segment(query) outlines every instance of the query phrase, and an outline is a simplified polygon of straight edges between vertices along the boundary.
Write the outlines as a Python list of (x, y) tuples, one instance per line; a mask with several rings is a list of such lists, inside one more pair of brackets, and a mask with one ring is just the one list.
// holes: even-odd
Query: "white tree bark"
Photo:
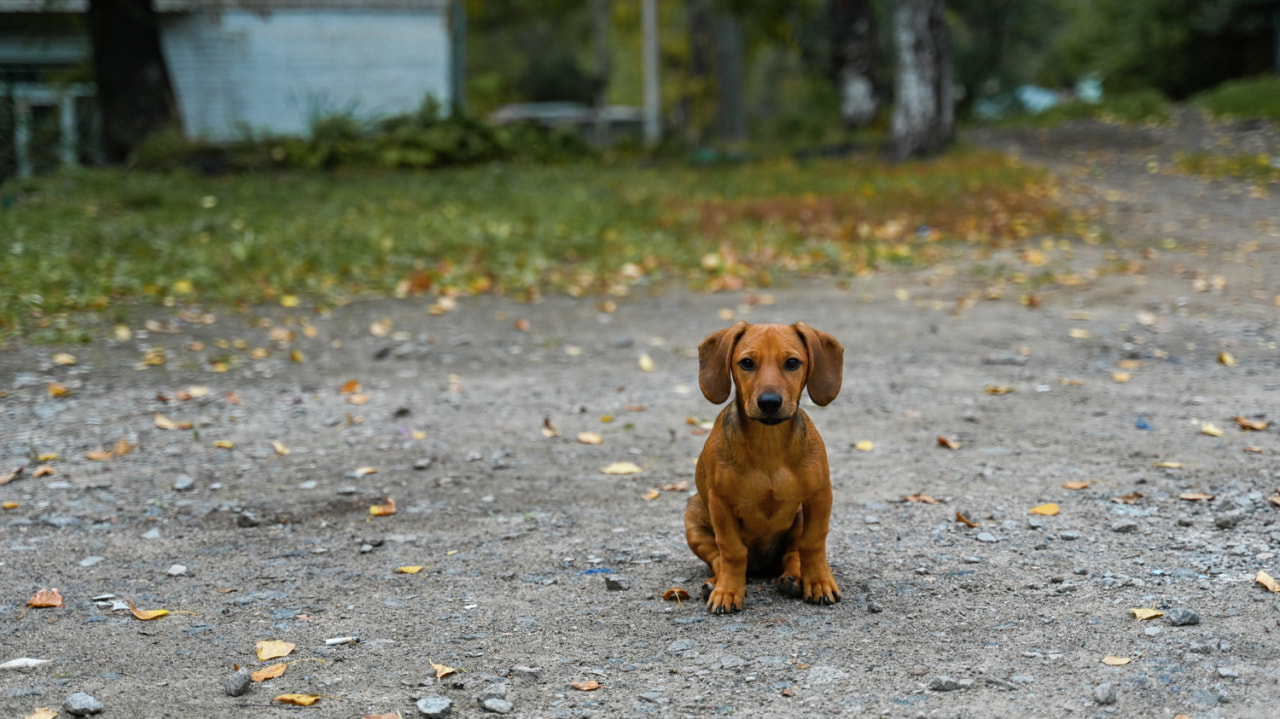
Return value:
[(899, 0), (894, 13), (894, 32), (897, 55), (895, 102), (891, 123), (893, 154), (899, 160), (938, 153), (950, 144), (954, 136), (954, 106), (951, 63), (941, 0)]

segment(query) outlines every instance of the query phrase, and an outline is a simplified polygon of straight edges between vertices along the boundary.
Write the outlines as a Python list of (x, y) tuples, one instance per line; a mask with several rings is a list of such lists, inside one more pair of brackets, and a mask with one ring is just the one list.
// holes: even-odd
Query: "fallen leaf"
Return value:
[(1247, 453), (1253, 453), (1260, 454), (1264, 452), (1260, 447), (1252, 446), (1244, 446), (1243, 451)]
[(573, 688), (582, 691), (592, 691), (601, 687), (597, 680), (590, 680), (585, 682), (574, 682), (569, 685)]
[(58, 459), (58, 453), (42, 453), (37, 456), (37, 461), (42, 463), (47, 462), (53, 461)]
[(1218, 437), (1223, 436), (1223, 430), (1211, 423), (1201, 423), (1200, 430), (1202, 434)]
[(289, 454), (290, 452), (289, 448), (285, 446), (285, 445), (278, 441), (272, 441), (273, 448), (277, 455), (284, 456)]
[(369, 402), (370, 398), (367, 394), (359, 393), (348, 396), (346, 400), (349, 403), (355, 405), (363, 405)]
[(904, 501), (914, 503), (939, 504), (939, 501), (931, 495), (924, 493), (915, 493), (904, 497)]
[(1126, 494), (1111, 498), (1111, 502), (1132, 505), (1144, 497), (1144, 495), (1136, 491), (1132, 491)]
[(854, 447), (857, 451), (870, 452), (874, 450), (874, 445), (872, 441), (867, 440), (863, 440), (856, 443)]
[(429, 659), (428, 662), (431, 667), (436, 673), (436, 678), (439, 680), (457, 672), (457, 670), (442, 664), (435, 663), (434, 661)]
[(139, 610), (131, 601), (128, 604), (133, 615), (140, 620), (153, 620), (170, 614), (169, 610), (162, 609), (152, 610)]
[(638, 359), (638, 364), (640, 369), (645, 372), (651, 372), (656, 369), (656, 365), (652, 358), (647, 354), (641, 354)]
[(608, 466), (600, 469), (602, 473), (610, 475), (627, 475), (640, 473), (644, 470), (632, 462), (626, 461), (615, 462)]
[(193, 428), (193, 424), (189, 421), (180, 423), (166, 417), (160, 413), (156, 413), (154, 417), (154, 423), (157, 428), (163, 430), (185, 430)]
[(5, 501), (0, 506), (5, 510), (10, 510), (15, 509), (21, 506), (18, 502), (14, 501)]
[(1260, 584), (1274, 593), (1280, 593), (1280, 586), (1273, 577), (1260, 569), (1255, 577), (1255, 582)]
[(643, 499), (648, 500), (654, 500), (660, 498), (660, 491), (657, 489), (650, 489), (644, 494)]
[(392, 320), (388, 317), (384, 317), (371, 324), (369, 330), (372, 335), (376, 337), (383, 337), (390, 333), (392, 326)]
[(361, 384), (358, 380), (352, 379), (344, 383), (339, 389), (339, 393), (345, 395), (357, 393), (361, 390)]
[(143, 358), (143, 365), (148, 366), (160, 366), (166, 364), (166, 352), (164, 348), (153, 348), (146, 351)]
[(1059, 506), (1054, 503), (1046, 503), (1034, 507), (1029, 510), (1030, 514), (1045, 516), (1056, 516), (1059, 512)]
[(1114, 371), (1111, 376), (1114, 383), (1125, 383), (1131, 380), (1131, 373), (1124, 371)]
[(111, 451), (101, 450), (87, 452), (85, 455), (86, 458), (93, 461), (104, 461), (113, 457), (114, 455)]
[(420, 572), (424, 569), (424, 566), (418, 565), (413, 566), (402, 566), (395, 569), (395, 573), (406, 574), (416, 574)]
[(289, 654), (295, 649), (296, 645), (292, 643), (276, 640), (261, 640), (256, 643), (256, 653), (259, 660), (262, 661), (283, 657)]
[(74, 355), (67, 353), (57, 353), (53, 355), (52, 360), (54, 364), (65, 366), (75, 365), (78, 361)]
[(1280, 490), (1278, 490), (1276, 494), (1271, 496), (1267, 498), (1273, 505), (1280, 507)]
[(1268, 426), (1268, 422), (1250, 420), (1240, 416), (1233, 418), (1241, 428), (1246, 431), (1262, 431), (1266, 430)]
[(1090, 486), (1092, 480), (1082, 480), (1078, 481), (1069, 481), (1063, 484), (1063, 488), (1071, 490), (1083, 490)]
[[(20, 465), (12, 471), (6, 474), (0, 476), (0, 486), (7, 485), (14, 479), (23, 473), (25, 469), (25, 465)], [(109, 452), (107, 456), (110, 456)]]
[(279, 702), (300, 706), (310, 706), (316, 703), (321, 697), (320, 695), (298, 694), (283, 694), (272, 699), (272, 703)]
[(1143, 364), (1142, 360), (1128, 359), (1122, 359), (1117, 363), (1119, 368), (1123, 370), (1133, 370), (1141, 368)]
[(24, 719), (55, 719), (59, 715), (57, 711), (44, 707), (36, 707), (32, 713), (24, 716)]
[(280, 299), (280, 306), (287, 308), (296, 308), (299, 304), (299, 300), (298, 296), (291, 294), (283, 294)]
[(600, 445), (603, 441), (603, 437), (597, 433), (587, 432), (580, 432), (577, 436), (577, 441), (584, 444), (595, 445)]
[(134, 445), (130, 444), (126, 439), (122, 437), (117, 440), (112, 452), (114, 456), (124, 456), (130, 453), (134, 449)]
[(1154, 464), (1155, 467), (1160, 468), (1174, 469), (1178, 469), (1183, 467), (1182, 463), (1173, 461), (1162, 461)]
[(58, 589), (43, 589), (36, 592), (27, 602), (27, 607), (40, 608), (59, 608), (64, 607), (63, 599)]
[(557, 426), (551, 421), (549, 417), (545, 417), (544, 420), (543, 426), (541, 430), (543, 436), (550, 438), (560, 437), (561, 433)]
[(689, 598), (689, 593), (683, 589), (678, 587), (674, 587), (663, 592), (662, 598), (669, 601), (674, 600), (681, 601)]
[(1081, 328), (1071, 328), (1069, 331), (1069, 336), (1074, 339), (1087, 339), (1091, 336), (1088, 330)]
[(278, 663), (251, 673), (252, 682), (259, 683), (267, 679), (276, 678), (282, 676), (290, 663)]
[(291, 350), (290, 354), (290, 358), (294, 363), (298, 363), (300, 364), (306, 361), (305, 355), (299, 350), (295, 348)]
[(226, 395), (226, 399), (229, 404), (238, 405), (242, 402), (241, 401), (237, 394), (233, 391), (229, 391)]
[(967, 518), (961, 513), (957, 511), (956, 516), (956, 522), (962, 523), (970, 527), (976, 527), (981, 526), (977, 523), (973, 522)]
[(517, 331), (524, 332), (528, 332), (530, 328), (530, 322), (525, 318), (517, 318), (514, 323), (514, 326)]
[(129, 341), (132, 337), (132, 330), (126, 325), (121, 324), (114, 326), (113, 331), (115, 338), (118, 342), (124, 342)]
[(32, 473), (33, 478), (37, 478), (55, 474), (55, 470), (48, 465), (40, 465)]
[(1214, 499), (1215, 495), (1200, 491), (1194, 491), (1192, 492), (1185, 492), (1178, 495), (1180, 499), (1191, 501), (1206, 501)]
[(1014, 388), (1010, 386), (986, 385), (984, 389), (987, 394), (996, 395), (1001, 395), (1010, 393), (1014, 391)]
[(684, 492), (688, 490), (689, 484), (687, 480), (682, 480), (682, 481), (674, 483), (665, 484), (660, 487), (664, 491)]
[(647, 410), (647, 407), (644, 405), (640, 405), (632, 404), (625, 407), (626, 411), (631, 412), (643, 412)]
[(50, 397), (55, 398), (65, 397), (70, 394), (70, 390), (64, 385), (58, 382), (52, 382), (48, 384), (47, 390)]
[(1142, 621), (1153, 619), (1164, 615), (1164, 612), (1158, 610), (1153, 608), (1132, 608), (1128, 610), (1137, 620)]
[(386, 497), (385, 499), (385, 503), (380, 505), (374, 505), (370, 507), (370, 514), (374, 516), (388, 516), (396, 514), (396, 505), (393, 499)]
[(957, 450), (961, 447), (960, 443), (943, 436), (938, 436), (937, 441), (938, 446), (951, 450)]
[(600, 417), (600, 422), (606, 424), (614, 422), (614, 416), (611, 414), (605, 414)]
[(1228, 367), (1233, 367), (1236, 365), (1236, 361), (1234, 357), (1230, 352), (1223, 351), (1219, 353), (1217, 359), (1218, 363)]
[(234, 448), (234, 442), (227, 440), (218, 440), (213, 443), (214, 447), (225, 449), (230, 449)]
[(351, 474), (354, 478), (361, 478), (367, 475), (376, 473), (378, 472), (377, 468), (367, 466), (363, 466), (355, 469)]
[(1102, 659), (1102, 662), (1110, 666), (1121, 666), (1129, 664), (1131, 662), (1131, 658), (1127, 657), (1121, 657), (1113, 655), (1108, 655)]

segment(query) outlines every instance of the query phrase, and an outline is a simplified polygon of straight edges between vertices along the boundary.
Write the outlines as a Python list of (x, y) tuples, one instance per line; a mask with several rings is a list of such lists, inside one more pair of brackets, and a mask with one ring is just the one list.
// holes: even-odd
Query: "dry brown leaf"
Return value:
[(660, 487), (664, 491), (684, 492), (688, 490), (689, 484), (687, 480), (682, 480), (682, 481), (674, 483), (665, 484)]
[(648, 500), (657, 500), (660, 496), (660, 491), (655, 488), (651, 488), (644, 494), (643, 499)]
[(358, 394), (353, 394), (347, 397), (346, 401), (351, 404), (356, 405), (363, 405), (369, 402), (370, 398), (367, 394), (357, 393)]
[(1182, 463), (1173, 461), (1161, 461), (1152, 465), (1158, 468), (1173, 469), (1179, 469), (1183, 467)]
[(931, 495), (924, 493), (915, 493), (904, 497), (904, 501), (914, 503), (939, 504), (939, 501)]
[(23, 473), (25, 469), (25, 465), (20, 465), (12, 471), (3, 475), (0, 475), (0, 486), (6, 485)]
[(262, 640), (256, 643), (256, 653), (259, 660), (262, 661), (283, 657), (289, 654), (295, 649), (296, 645), (292, 643), (276, 640)]
[(101, 450), (87, 452), (85, 455), (86, 458), (93, 461), (104, 461), (112, 458), (114, 455), (111, 451)]
[(283, 694), (272, 699), (272, 703), (278, 702), (300, 706), (310, 706), (316, 703), (321, 697), (321, 695), (300, 694)]
[(664, 600), (672, 601), (670, 600), (680, 601), (688, 599), (690, 595), (686, 590), (678, 587), (674, 587), (665, 591), (662, 596)]
[(69, 366), (74, 365), (78, 362), (74, 355), (67, 353), (57, 353), (53, 355), (52, 361), (56, 364), (63, 366)]
[(1145, 496), (1136, 491), (1132, 491), (1126, 494), (1118, 496), (1112, 498), (1112, 502), (1131, 505), (1134, 504)]
[(358, 393), (361, 389), (361, 383), (355, 379), (351, 379), (344, 383), (339, 389), (339, 393), (346, 395)]
[(282, 676), (290, 663), (278, 663), (251, 673), (252, 682), (259, 683), (267, 679), (276, 678)]
[(273, 448), (277, 455), (284, 456), (289, 454), (290, 452), (289, 448), (282, 443), (278, 441), (272, 441)]
[(114, 456), (124, 456), (130, 453), (134, 449), (134, 445), (130, 444), (126, 439), (122, 437), (117, 440), (112, 452)]
[(977, 523), (973, 522), (967, 518), (961, 513), (957, 511), (956, 516), (956, 522), (962, 523), (970, 527), (976, 527), (981, 526)]
[(154, 423), (157, 428), (163, 430), (187, 430), (192, 428), (192, 423), (188, 421), (179, 423), (166, 417), (160, 413), (156, 413), (154, 417)]
[(960, 443), (948, 438), (944, 436), (938, 436), (937, 440), (937, 444), (941, 447), (951, 450), (957, 450), (961, 447)]
[(986, 385), (984, 389), (987, 394), (996, 395), (1001, 395), (1011, 393), (1015, 390), (1010, 386)]
[(152, 610), (139, 610), (132, 602), (128, 602), (129, 606), (133, 615), (140, 620), (153, 620), (170, 614), (169, 610), (162, 609)]
[(58, 589), (43, 589), (36, 592), (27, 602), (27, 607), (42, 608), (59, 608), (64, 607), (63, 599)]
[(1184, 492), (1179, 495), (1180, 499), (1191, 501), (1208, 501), (1214, 499), (1215, 495), (1200, 491), (1194, 491), (1192, 492)]
[(439, 680), (457, 672), (457, 670), (451, 667), (441, 664), (436, 663), (429, 659), (429, 664), (436, 673), (436, 678)]
[(293, 362), (301, 364), (301, 363), (305, 363), (306, 359), (304, 354), (300, 350), (296, 349), (292, 349), (290, 353), (290, 358)]
[(1263, 431), (1267, 429), (1268, 423), (1264, 421), (1258, 421), (1250, 420), (1241, 416), (1236, 416), (1234, 419), (1241, 428), (1246, 431)]
[(580, 691), (592, 691), (600, 688), (600, 684), (595, 679), (583, 682), (574, 682), (570, 684), (571, 687)]
[(603, 437), (597, 433), (587, 432), (580, 432), (577, 436), (578, 442), (591, 445), (599, 445), (603, 443)]
[(1280, 490), (1277, 490), (1276, 494), (1271, 496), (1267, 498), (1273, 505), (1280, 507)]
[(1236, 365), (1236, 361), (1233, 355), (1227, 351), (1221, 351), (1218, 356), (1217, 361), (1221, 364), (1228, 367), (1233, 367)]
[(1140, 621), (1150, 620), (1164, 615), (1164, 612), (1153, 608), (1132, 608), (1128, 610), (1134, 618)]
[(1261, 454), (1263, 451), (1260, 447), (1252, 446), (1246, 446), (1242, 448), (1244, 452), (1249, 453)]
[(1200, 430), (1202, 434), (1218, 437), (1223, 436), (1223, 430), (1215, 425), (1214, 424), (1205, 422), (1201, 424)]
[(608, 466), (601, 468), (602, 473), (610, 475), (624, 475), (637, 474), (645, 471), (633, 462), (625, 461), (615, 462)]
[(1029, 510), (1030, 514), (1045, 516), (1056, 516), (1059, 512), (1059, 506), (1054, 503), (1045, 503), (1034, 507)]
[(1280, 586), (1273, 577), (1260, 569), (1255, 577), (1255, 582), (1263, 586), (1274, 593), (1280, 593)]
[(52, 382), (47, 385), (48, 396), (55, 398), (65, 397), (70, 394), (70, 390), (64, 385), (58, 382)]
[(24, 716), (24, 719), (55, 719), (59, 715), (57, 711), (44, 707), (36, 707), (32, 713)]
[(1071, 490), (1083, 490), (1090, 486), (1092, 480), (1083, 480), (1079, 481), (1069, 481), (1063, 484), (1063, 488)]
[(370, 507), (370, 514), (374, 516), (388, 516), (396, 514), (396, 505), (393, 499), (389, 497), (385, 497), (385, 503), (380, 505), (374, 505)]
[(541, 430), (543, 436), (550, 438), (560, 437), (561, 433), (557, 426), (551, 421), (549, 417), (545, 417), (542, 429)]
[(1127, 657), (1121, 657), (1113, 655), (1108, 655), (1102, 659), (1102, 662), (1110, 666), (1121, 666), (1129, 664), (1131, 662), (1131, 658)]

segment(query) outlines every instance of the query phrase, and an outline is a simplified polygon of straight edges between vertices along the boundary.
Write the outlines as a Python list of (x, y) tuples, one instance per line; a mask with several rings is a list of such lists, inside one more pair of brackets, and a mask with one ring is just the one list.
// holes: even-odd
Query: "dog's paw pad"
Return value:
[(777, 579), (777, 585), (780, 593), (787, 597), (798, 598), (802, 596), (803, 590), (800, 581), (797, 577), (790, 575), (783, 575)]
[(701, 597), (704, 602), (709, 599), (715, 588), (714, 580), (708, 580), (701, 585)]

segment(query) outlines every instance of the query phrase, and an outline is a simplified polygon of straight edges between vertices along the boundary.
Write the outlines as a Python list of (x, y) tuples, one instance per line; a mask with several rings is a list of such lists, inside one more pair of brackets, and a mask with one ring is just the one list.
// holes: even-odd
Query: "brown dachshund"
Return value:
[(816, 405), (825, 406), (836, 398), (842, 383), (843, 347), (836, 339), (801, 322), (793, 325), (749, 325), (742, 321), (706, 337), (699, 346), (699, 383), (704, 396), (716, 405), (725, 401), (736, 384), (735, 400), (721, 411), (698, 459), (696, 471), (697, 494), (689, 499), (685, 514), (686, 538), (693, 552), (708, 564), (713, 576), (702, 585), (708, 609), (717, 614), (742, 610), (747, 576), (775, 576), (780, 592), (812, 603), (833, 604), (842, 598), (826, 558), (826, 541), (833, 498), (824, 443), (806, 413), (798, 405), (805, 386)]

